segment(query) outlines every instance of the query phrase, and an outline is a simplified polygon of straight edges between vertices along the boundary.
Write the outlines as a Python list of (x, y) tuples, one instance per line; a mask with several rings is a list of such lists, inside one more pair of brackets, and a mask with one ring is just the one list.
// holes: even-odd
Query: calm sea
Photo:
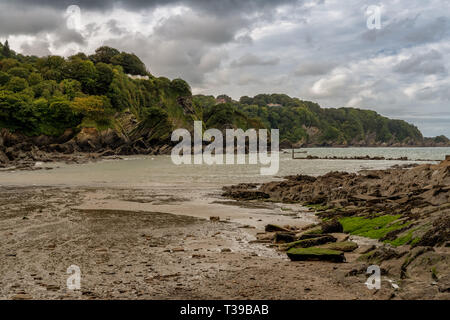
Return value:
[(167, 187), (174, 186), (188, 189), (194, 187), (216, 188), (223, 185), (245, 182), (261, 182), (274, 180), (286, 175), (297, 174), (320, 175), (332, 171), (341, 171), (356, 172), (363, 169), (381, 169), (390, 167), (396, 164), (402, 164), (414, 162), (418, 159), (426, 159), (438, 161), (443, 160), (446, 155), (450, 155), (450, 148), (308, 148), (303, 150), (308, 152), (297, 156), (304, 156), (308, 155), (324, 157), (329, 156), (347, 157), (368, 155), (372, 157), (381, 156), (388, 158), (408, 157), (412, 161), (405, 161), (341, 160), (292, 160), (290, 153), (280, 153), (280, 168), (277, 176), (260, 176), (260, 165), (183, 165), (177, 166), (172, 163), (170, 156), (140, 156), (128, 157), (122, 160), (105, 160), (98, 162), (79, 165), (51, 164), (52, 170), (0, 172), (0, 186), (93, 186), (116, 187)]

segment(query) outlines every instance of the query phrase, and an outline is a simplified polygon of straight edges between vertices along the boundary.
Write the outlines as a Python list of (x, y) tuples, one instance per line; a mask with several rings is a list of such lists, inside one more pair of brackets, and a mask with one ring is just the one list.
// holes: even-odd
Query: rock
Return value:
[(220, 222), (220, 217), (216, 216), (211, 216), (210, 219), (211, 222)]
[(223, 196), (233, 198), (231, 199), (244, 200), (255, 200), (268, 199), (270, 196), (266, 193), (261, 191), (255, 190), (230, 190), (223, 193)]
[(228, 253), (232, 252), (231, 249), (227, 248), (222, 248), (221, 251), (223, 253)]
[(386, 246), (384, 246), (376, 249), (365, 254), (364, 254), (357, 259), (359, 260), (368, 262), (372, 264), (379, 264), (384, 261), (401, 257), (403, 255), (394, 249)]
[(450, 215), (440, 217), (434, 221), (432, 226), (422, 237), (415, 245), (418, 246), (430, 246), (430, 247), (442, 245), (450, 238)]
[(324, 236), (323, 234), (319, 233), (303, 233), (301, 234), (296, 234), (297, 240), (303, 240), (317, 238)]
[(374, 245), (363, 245), (359, 246), (355, 251), (355, 253), (361, 254), (365, 254), (376, 249), (376, 246)]
[(306, 248), (320, 245), (331, 242), (336, 242), (336, 238), (333, 237), (329, 235), (319, 237), (310, 239), (306, 239), (293, 242), (285, 244), (284, 247), (288, 250), (292, 248)]
[(9, 163), (9, 159), (6, 155), (1, 149), (0, 151), (0, 163), (3, 164), (7, 164)]
[(329, 234), (337, 239), (337, 242), (343, 242), (349, 240), (350, 235), (343, 233), (331, 233)]
[(265, 240), (270, 241), (270, 242), (274, 240), (276, 232), (270, 232), (268, 233), (258, 233), (256, 236), (257, 239), (260, 240)]
[(100, 133), (101, 142), (103, 146), (109, 148), (114, 149), (120, 146), (129, 142), (127, 138), (122, 134), (120, 134), (116, 131), (110, 128), (106, 130), (101, 132)]
[(288, 232), (290, 233), (291, 231), (287, 229), (277, 225), (272, 224), (268, 224), (267, 226), (266, 224), (265, 231), (268, 232), (275, 232), (279, 231), (284, 232)]
[(95, 151), (101, 148), (102, 144), (100, 135), (97, 129), (95, 128), (83, 128), (75, 137), (74, 139), (76, 143), (81, 149), (82, 151), (89, 152)]
[(325, 248), (333, 250), (336, 250), (346, 252), (351, 252), (357, 249), (358, 248), (358, 244), (354, 242), (350, 241), (343, 241), (345, 242), (340, 242), (330, 243), (320, 246), (321, 248)]
[(274, 237), (274, 242), (278, 244), (284, 243), (288, 243), (296, 241), (296, 238), (295, 233), (289, 232), (277, 232)]
[(343, 252), (339, 251), (321, 248), (311, 247), (313, 248), (293, 248), (288, 251), (287, 254), (291, 261), (320, 261), (341, 262), (345, 262), (345, 257)]
[(112, 150), (110, 149), (106, 149), (106, 150), (100, 153), (100, 157), (104, 157), (113, 156), (117, 154)]
[(322, 233), (342, 233), (343, 231), (343, 227), (341, 223), (338, 220), (334, 219), (333, 220), (327, 221), (323, 223), (322, 224), (321, 229), (322, 227)]
[(31, 300), (34, 298), (31, 295), (23, 293), (18, 294), (14, 295), (10, 298), (13, 300)]

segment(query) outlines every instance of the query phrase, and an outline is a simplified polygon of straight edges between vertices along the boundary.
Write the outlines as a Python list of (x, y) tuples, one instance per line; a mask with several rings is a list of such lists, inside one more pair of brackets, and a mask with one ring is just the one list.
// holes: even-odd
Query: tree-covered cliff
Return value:
[(170, 80), (166, 78), (153, 76), (144, 64), (136, 55), (119, 51), (109, 47), (99, 47), (92, 56), (81, 53), (65, 58), (58, 56), (39, 57), (18, 55), (6, 44), (0, 44), (0, 128), (30, 136), (61, 136), (70, 128), (75, 134), (85, 128), (95, 128), (100, 132), (111, 128), (131, 141), (142, 140), (146, 146), (161, 143), (170, 143), (170, 135), (173, 130), (180, 127), (192, 129), (194, 120), (202, 120), (206, 128), (276, 128), (280, 129), (281, 142), (286, 146), (291, 144), (317, 146), (340, 145), (344, 146), (385, 145), (449, 145), (448, 138), (424, 139), (417, 127), (400, 120), (391, 120), (372, 111), (348, 108), (324, 109), (315, 103), (294, 98), (282, 94), (258, 95), (252, 98), (243, 96), (238, 102), (225, 95), (217, 96), (192, 96), (190, 85), (181, 79)]

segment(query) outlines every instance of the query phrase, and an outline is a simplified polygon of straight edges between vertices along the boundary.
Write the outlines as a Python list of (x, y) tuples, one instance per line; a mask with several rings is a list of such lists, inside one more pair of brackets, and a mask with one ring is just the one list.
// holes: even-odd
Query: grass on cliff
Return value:
[[(356, 217), (344, 217), (339, 220), (343, 227), (345, 232), (354, 235), (362, 236), (374, 239), (379, 239), (387, 235), (389, 232), (403, 228), (409, 225), (411, 223), (405, 223), (401, 221), (395, 222), (397, 220), (402, 216), (400, 215), (385, 215), (374, 218)], [(405, 241), (410, 241), (409, 237), (399, 240), (400, 238), (394, 241), (395, 245), (401, 245)]]

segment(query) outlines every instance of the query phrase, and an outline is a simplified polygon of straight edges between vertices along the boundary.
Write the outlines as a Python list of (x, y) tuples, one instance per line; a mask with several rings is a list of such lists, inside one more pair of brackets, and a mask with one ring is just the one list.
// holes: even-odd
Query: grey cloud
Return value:
[(431, 74), (444, 74), (447, 72), (443, 58), (442, 54), (436, 50), (432, 50), (427, 53), (418, 55), (414, 55), (407, 59), (402, 61), (392, 68), (395, 72), (408, 74), (415, 73), (428, 75)]
[(194, 39), (215, 44), (227, 43), (233, 40), (237, 31), (241, 28), (247, 26), (247, 21), (237, 16), (229, 19), (208, 17), (204, 17), (200, 16), (196, 13), (174, 16), (162, 21), (155, 29), (155, 33), (159, 36), (167, 39), (168, 40), (177, 40)]
[[(224, 91), (234, 98), (266, 92), (280, 92), (308, 100), (314, 100), (324, 106), (337, 107), (349, 105), (377, 110), (387, 116), (407, 117), (413, 111), (433, 110), (436, 116), (447, 110), (450, 97), (449, 82), (446, 78), (449, 66), (449, 2), (436, 0), (428, 1), (412, 0), (408, 3), (397, 1), (386, 4), (383, 13), (381, 30), (367, 30), (364, 12), (367, 2), (360, 0), (350, 0), (345, 2), (302, 0), (164, 0), (76, 0), (0, 0), (0, 37), (11, 35), (10, 44), (28, 54), (47, 54), (50, 47), (57, 54), (67, 54), (68, 50), (92, 50), (101, 45), (110, 45), (120, 50), (136, 53), (156, 76), (179, 77), (186, 79), (196, 91), (216, 95)], [(64, 11), (71, 4), (80, 5), (82, 15), (88, 12), (94, 23), (84, 27), (81, 33), (65, 29)], [(179, 5), (191, 8), (177, 15), (170, 11), (171, 16), (155, 17), (152, 8)], [(135, 21), (122, 20), (115, 15), (121, 12), (113, 9), (120, 8), (134, 13)], [(412, 121), (429, 135), (431, 124), (419, 121), (421, 116)], [(450, 134), (448, 123), (439, 133)], [(13, 37), (12, 35), (27, 35), (36, 37)], [(236, 68), (250, 66), (239, 73)], [(134, 30), (144, 30), (142, 35)], [(53, 40), (51, 44), (46, 43), (46, 39)], [(292, 5), (284, 9), (280, 5)], [(66, 47), (65, 43), (77, 43)], [(48, 33), (49, 38), (41, 38)]]
[[(283, 4), (292, 4), (299, 0), (247, 0), (243, 1), (237, 0), (129, 0), (125, 1), (117, 0), (79, 0), (75, 1), (71, 0), (39, 0), (39, 6), (43, 6), (61, 9), (67, 8), (70, 5), (77, 5), (81, 8), (85, 8), (91, 10), (109, 10), (115, 7), (121, 7), (132, 10), (149, 9), (159, 6), (168, 5), (182, 4), (200, 11), (208, 12), (215, 15), (229, 14), (267, 10)], [(11, 0), (7, 2), (13, 2), (19, 5), (36, 5), (36, 0)]]
[(383, 41), (385, 45), (393, 46), (406, 45), (417, 45), (439, 41), (448, 35), (449, 21), (449, 17), (437, 17), (430, 19), (417, 14), (416, 16), (402, 19), (396, 19), (379, 29), (368, 30), (362, 34), (363, 39), (367, 41)]
[(49, 42), (47, 40), (38, 38), (33, 41), (24, 43), (21, 45), (21, 49), (22, 53), (27, 55), (46, 56), (51, 55), (50, 46)]
[(74, 43), (82, 45), (85, 45), (87, 42), (83, 35), (75, 30), (68, 29), (68, 28), (64, 26), (56, 33), (56, 38), (53, 44), (56, 47), (60, 47), (70, 43)]
[(36, 34), (47, 31), (52, 31), (57, 29), (65, 22), (63, 14), (51, 8), (24, 8), (4, 3), (0, 3), (0, 35), (7, 36), (14, 34)]
[(183, 41), (168, 41), (164, 38), (155, 35), (148, 37), (141, 34), (137, 34), (131, 35), (129, 34), (123, 37), (104, 41), (105, 45), (116, 47), (128, 52), (132, 52), (139, 56), (145, 63), (152, 73), (157, 76), (165, 76), (171, 78), (183, 78), (193, 85), (202, 85), (205, 79), (206, 74), (215, 70), (221, 66), (222, 59), (226, 57), (226, 53), (222, 50), (214, 49), (200, 41), (191, 39)]
[(332, 71), (337, 65), (337, 63), (333, 62), (307, 62), (303, 64), (302, 64), (295, 70), (294, 74), (297, 76), (308, 76), (323, 75), (328, 73)]
[(238, 59), (231, 62), (230, 66), (234, 68), (252, 66), (274, 66), (278, 64), (279, 64), (280, 60), (279, 58), (269, 58), (271, 57), (265, 58), (261, 57), (250, 53), (244, 55)]
[(111, 19), (106, 24), (109, 30), (112, 34), (120, 36), (121, 35), (126, 33), (128, 31), (124, 28), (121, 28), (119, 25), (119, 21), (115, 20), (116, 19)]

